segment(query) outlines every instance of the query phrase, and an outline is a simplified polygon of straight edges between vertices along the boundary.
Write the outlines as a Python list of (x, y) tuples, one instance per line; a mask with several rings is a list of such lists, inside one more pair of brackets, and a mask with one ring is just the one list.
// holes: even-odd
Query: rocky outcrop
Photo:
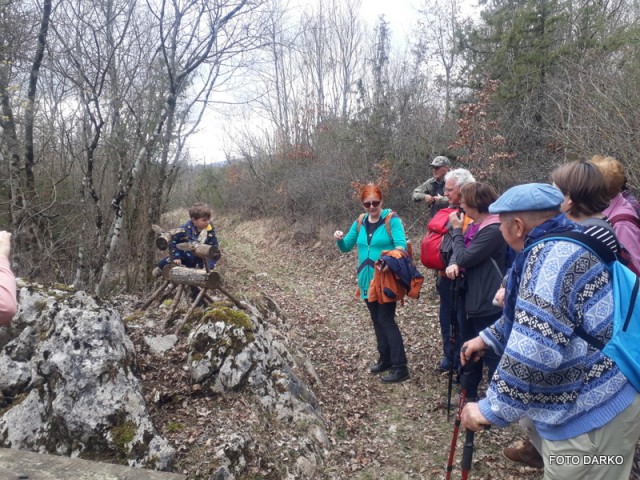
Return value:
[[(315, 478), (322, 466), (323, 458), (330, 446), (317, 399), (303, 378), (319, 381), (309, 361), (288, 342), (284, 320), (275, 302), (264, 296), (254, 302), (246, 302), (244, 311), (220, 302), (202, 312), (190, 323), (188, 335), (166, 335), (159, 329), (158, 312), (136, 312), (126, 319), (127, 329), (113, 304), (101, 302), (82, 292), (21, 283), (19, 290), (19, 310), (9, 327), (0, 328), (0, 400), (4, 409), (0, 421), (0, 446), (121, 463), (160, 470), (170, 469), (176, 457), (176, 450), (157, 432), (147, 407), (157, 414), (177, 399), (189, 410), (184, 393), (166, 396), (158, 384), (148, 384), (138, 367), (162, 363), (190, 375), (186, 382), (173, 384), (179, 392), (184, 387), (196, 398), (211, 398), (210, 408), (218, 404), (217, 398), (242, 396), (240, 418), (269, 418), (269, 429), (279, 429), (277, 436), (264, 437), (264, 425), (253, 431), (245, 422), (225, 421), (225, 416), (234, 417), (234, 412), (217, 411), (212, 422), (231, 426), (208, 438), (200, 437), (197, 441), (211, 447), (212, 478), (240, 478), (256, 460), (256, 451), (268, 454), (275, 444), (283, 454), (274, 460), (287, 478)], [(172, 429), (164, 425), (165, 431), (170, 436)], [(173, 428), (182, 428), (174, 421)]]
[[(250, 393), (256, 400), (257, 405), (266, 412), (273, 413), (276, 419), (284, 424), (297, 425), (298, 437), (290, 439), (292, 448), (298, 455), (293, 466), (294, 478), (314, 478), (329, 442), (325, 432), (317, 399), (313, 393), (294, 371), (296, 363), (284, 342), (275, 338), (276, 330), (271, 328), (272, 316), (275, 309), (266, 312), (248, 303), (246, 311), (220, 306), (207, 310), (199, 324), (188, 337), (189, 351), (188, 363), (192, 380), (215, 393), (221, 394), (242, 389)], [(252, 441), (244, 431), (229, 436), (216, 455), (228, 464), (222, 470), (241, 474), (244, 461), (244, 451)]]
[(165, 470), (173, 461), (175, 452), (165, 439), (158, 435), (148, 414), (138, 380), (135, 375), (135, 356), (133, 346), (126, 334), (120, 315), (112, 306), (100, 303), (82, 292), (73, 292), (60, 289), (47, 289), (37, 285), (19, 285), (19, 312), (0, 338), (0, 389), (4, 397), (5, 410), (0, 420), (0, 445), (7, 447), (94, 459), (108, 459), (130, 465)]

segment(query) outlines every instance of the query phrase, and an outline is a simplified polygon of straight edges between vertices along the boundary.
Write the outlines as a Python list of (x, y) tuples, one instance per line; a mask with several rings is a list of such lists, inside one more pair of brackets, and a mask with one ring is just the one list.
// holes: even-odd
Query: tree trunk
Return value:
[(163, 270), (162, 275), (164, 279), (176, 284), (200, 287), (202, 288), (215, 289), (219, 287), (221, 283), (221, 278), (219, 273), (215, 272), (207, 272), (204, 270), (172, 265), (167, 265)]

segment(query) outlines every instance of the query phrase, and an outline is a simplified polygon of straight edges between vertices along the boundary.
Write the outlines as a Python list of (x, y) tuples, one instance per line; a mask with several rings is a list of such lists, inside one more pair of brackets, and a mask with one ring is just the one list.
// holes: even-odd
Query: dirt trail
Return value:
[[(329, 237), (296, 245), (291, 242), (292, 236), (264, 221), (240, 222), (226, 220), (218, 227), (225, 259), (221, 267), (230, 286), (238, 291), (254, 288), (264, 291), (277, 302), (287, 319), (291, 339), (307, 354), (320, 379), (311, 385), (321, 402), (324, 417), (333, 447), (327, 456), (323, 473), (325, 478), (350, 478), (363, 479), (444, 478), (453, 427), (453, 417), (447, 422), (445, 406), (448, 379), (432, 371), (439, 357), (439, 329), (437, 325), (437, 303), (429, 273), (421, 300), (410, 300), (398, 308), (398, 319), (405, 342), (411, 375), (411, 380), (395, 385), (385, 385), (368, 372), (368, 365), (377, 359), (373, 333), (365, 306), (354, 298), (356, 253), (340, 255)], [(521, 437), (517, 428), (497, 429), (476, 435), (473, 467), (470, 479), (542, 479), (540, 471), (518, 467), (502, 458), (501, 449)], [(458, 453), (452, 478), (460, 478)], [(462, 451), (463, 435), (458, 440), (458, 452)]]

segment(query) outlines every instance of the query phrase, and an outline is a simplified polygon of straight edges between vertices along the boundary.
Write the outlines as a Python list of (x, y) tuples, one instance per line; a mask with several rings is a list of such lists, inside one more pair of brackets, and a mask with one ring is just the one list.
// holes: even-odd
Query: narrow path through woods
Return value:
[[(432, 371), (439, 358), (440, 338), (437, 323), (437, 298), (433, 292), (433, 277), (428, 273), (421, 300), (409, 300), (398, 308), (398, 319), (405, 342), (411, 374), (411, 380), (395, 385), (385, 385), (368, 372), (368, 365), (377, 359), (373, 333), (365, 306), (354, 298), (356, 253), (340, 255), (329, 237), (296, 245), (283, 228), (277, 229), (266, 220), (245, 222), (223, 218), (218, 225), (225, 260), (221, 266), (226, 283), (235, 291), (262, 290), (277, 303), (286, 316), (291, 340), (305, 352), (317, 373), (319, 381), (311, 386), (321, 402), (323, 415), (333, 447), (325, 460), (324, 478), (387, 479), (435, 479), (444, 477), (453, 428), (453, 417), (447, 422), (446, 406), (447, 379)], [(541, 472), (517, 466), (502, 458), (501, 448), (522, 437), (517, 427), (503, 430), (496, 429), (476, 435), (472, 479), (542, 479)], [(458, 453), (452, 478), (460, 478), (459, 458), (465, 436), (458, 438)]]

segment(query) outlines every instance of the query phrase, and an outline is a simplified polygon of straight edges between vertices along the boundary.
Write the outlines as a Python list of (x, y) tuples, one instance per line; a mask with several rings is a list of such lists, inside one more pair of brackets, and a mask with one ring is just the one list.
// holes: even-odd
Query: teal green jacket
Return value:
[[(406, 250), (407, 244), (404, 228), (402, 222), (398, 216), (391, 217), (390, 226), (392, 236), (389, 236), (383, 220), (373, 233), (371, 238), (367, 238), (367, 232), (364, 222), (368, 217), (368, 214), (363, 221), (359, 233), (357, 228), (358, 224), (357, 219), (352, 225), (350, 229), (342, 240), (335, 241), (339, 249), (343, 253), (351, 251), (357, 244), (358, 252), (358, 284), (361, 298), (366, 299), (368, 295), (368, 291), (370, 283), (374, 275), (374, 267), (375, 263), (380, 257), (382, 251), (401, 247)], [(381, 220), (391, 213), (391, 209), (384, 209), (381, 214)]]

